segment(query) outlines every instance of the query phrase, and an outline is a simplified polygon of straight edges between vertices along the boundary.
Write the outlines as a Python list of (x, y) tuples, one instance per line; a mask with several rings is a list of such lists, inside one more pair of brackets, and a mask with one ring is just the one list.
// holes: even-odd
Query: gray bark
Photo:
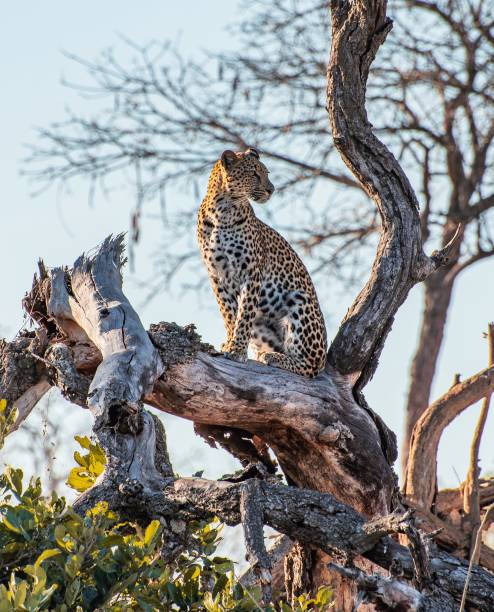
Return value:
[[(75, 401), (74, 387), (81, 390), (76, 402), (84, 404), (84, 392), (89, 386), (87, 404), (95, 418), (95, 432), (107, 426), (117, 426), (121, 433), (137, 432), (142, 425), (139, 421), (140, 398), (156, 408), (198, 423), (242, 430), (258, 437), (273, 450), (281, 467), (291, 482), (300, 486), (333, 493), (366, 515), (382, 514), (390, 510), (397, 481), (387, 459), (388, 449), (383, 449), (382, 436), (372, 417), (355, 402), (349, 382), (332, 368), (312, 380), (255, 362), (239, 363), (225, 358), (202, 343), (193, 326), (183, 329), (176, 325), (164, 323), (153, 325), (148, 335), (121, 290), (122, 239), (106, 240), (91, 258), (83, 257), (77, 260), (72, 271), (56, 268), (38, 283), (33, 296), (45, 292), (45, 313), (38, 296), (37, 309), (39, 323), (49, 319), (70, 348), (63, 352), (58, 343), (49, 352), (51, 360), (58, 351), (60, 363), (50, 380), (59, 385), (71, 401)], [(91, 382), (80, 375), (78, 371), (94, 376)], [(71, 353), (74, 366), (70, 365), (67, 351)]]

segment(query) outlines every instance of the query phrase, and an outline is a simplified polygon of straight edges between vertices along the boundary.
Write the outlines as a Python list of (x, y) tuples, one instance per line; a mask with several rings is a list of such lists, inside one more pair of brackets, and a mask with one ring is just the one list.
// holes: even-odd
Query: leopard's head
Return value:
[(223, 177), (223, 183), (227, 188), (233, 198), (239, 198), (246, 197), (260, 203), (266, 202), (271, 196), (274, 191), (274, 187), (268, 176), (269, 172), (265, 165), (261, 162), (259, 153), (255, 148), (250, 148), (243, 152), (235, 152), (227, 150), (223, 153), (220, 160)]

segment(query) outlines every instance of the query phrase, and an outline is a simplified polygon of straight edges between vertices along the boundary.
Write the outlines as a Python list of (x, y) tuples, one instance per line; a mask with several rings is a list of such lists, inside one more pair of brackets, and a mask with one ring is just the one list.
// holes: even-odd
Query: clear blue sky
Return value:
[[(117, 192), (107, 201), (100, 196), (92, 208), (87, 202), (87, 184), (73, 184), (68, 195), (50, 190), (35, 198), (29, 196), (35, 187), (19, 174), (26, 151), (25, 144), (35, 140), (33, 128), (62, 118), (65, 107), (84, 111), (86, 103), (60, 84), (61, 76), (77, 78), (78, 70), (60, 53), (63, 49), (90, 59), (104, 48), (119, 43), (118, 35), (123, 34), (139, 43), (168, 38), (179, 40), (182, 50), (191, 55), (210, 48), (227, 50), (235, 46), (235, 40), (223, 28), (238, 15), (238, 3), (232, 0), (184, 0), (177, 2), (152, 0), (142, 3), (110, 0), (79, 3), (53, 0), (44, 3), (19, 1), (5, 8), (0, 28), (2, 51), (2, 124), (0, 148), (2, 170), (0, 217), (2, 256), (0, 270), (2, 285), (0, 333), (11, 336), (23, 325), (20, 301), (30, 283), (40, 255), (50, 265), (69, 264), (83, 251), (99, 243), (107, 234), (126, 230), (134, 195), (130, 189)], [(434, 391), (435, 397), (449, 388), (456, 371), (466, 377), (485, 367), (487, 350), (482, 335), (489, 320), (494, 318), (493, 262), (486, 262), (467, 272), (457, 285)], [(421, 288), (415, 288), (399, 313), (383, 354), (378, 372), (367, 390), (367, 399), (371, 405), (397, 433), (401, 433), (408, 370), (418, 331)], [(170, 320), (183, 324), (194, 321), (204, 339), (218, 346), (223, 338), (223, 328), (212, 293), (199, 306), (192, 295), (162, 295), (140, 311), (145, 326), (153, 321)], [(170, 447), (176, 468), (183, 473), (192, 473), (206, 462), (208, 475), (213, 476), (231, 469), (234, 463), (224, 454), (208, 449), (202, 441), (194, 439), (191, 426), (176, 419), (166, 418)], [(463, 478), (466, 470), (469, 445), (479, 407), (472, 407), (449, 428), (441, 444), (439, 470), (441, 485), (457, 485), (456, 471)], [(151, 255), (159, 244), (160, 224), (149, 219), (144, 226), (145, 245), (138, 253), (135, 278), (147, 278), (151, 272)], [(88, 416), (78, 408), (59, 402), (56, 411), (74, 432), (89, 426)], [(482, 469), (494, 471), (494, 419), (491, 414), (482, 449)], [(329, 337), (333, 335), (353, 295), (338, 303), (325, 305)], [(125, 288), (134, 304), (141, 303), (145, 296), (128, 274)], [(12, 443), (5, 448), (4, 461), (21, 466), (24, 458), (12, 449)]]

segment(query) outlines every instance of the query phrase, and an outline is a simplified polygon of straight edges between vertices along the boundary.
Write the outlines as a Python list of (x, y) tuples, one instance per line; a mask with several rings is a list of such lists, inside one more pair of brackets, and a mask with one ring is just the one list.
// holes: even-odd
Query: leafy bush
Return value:
[[(134, 523), (123, 521), (102, 502), (81, 517), (55, 492), (49, 497), (43, 497), (39, 478), (34, 478), (24, 487), (22, 470), (8, 467), (0, 479), (0, 612), (51, 610), (61, 612), (94, 610), (124, 612), (135, 610), (151, 611), (166, 610), (248, 611), (261, 610), (293, 610), (284, 604), (261, 606), (260, 588), (245, 589), (235, 578), (234, 565), (231, 560), (215, 555), (222, 527), (219, 523), (191, 522), (186, 527), (188, 546), (171, 562), (161, 554), (168, 534), (159, 521), (154, 520), (144, 529)], [(78, 465), (71, 470), (67, 483), (79, 492), (89, 488), (104, 468), (105, 457), (101, 449), (87, 438), (75, 437), (86, 454), (74, 453)], [(326, 587), (318, 592), (316, 600), (302, 595), (294, 610), (325, 610), (330, 606), (331, 590)]]

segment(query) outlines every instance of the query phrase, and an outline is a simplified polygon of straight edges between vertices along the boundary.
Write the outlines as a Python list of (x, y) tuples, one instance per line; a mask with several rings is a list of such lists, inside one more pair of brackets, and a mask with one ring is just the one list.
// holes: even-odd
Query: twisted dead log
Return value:
[[(396, 485), (395, 477), (382, 449), (380, 434), (372, 418), (355, 402), (348, 381), (331, 368), (316, 379), (311, 380), (254, 362), (240, 363), (227, 359), (202, 343), (192, 327), (183, 329), (176, 325), (164, 323), (152, 325), (148, 335), (121, 290), (122, 236), (103, 243), (93, 256), (81, 256), (70, 270), (53, 269), (37, 280), (25, 302), (27, 310), (42, 326), (46, 320), (54, 327), (53, 338), (56, 342), (47, 351), (52, 357), (57, 350), (61, 359), (51, 373), (52, 361), (46, 360), (47, 373), (43, 373), (60, 386), (70, 400), (75, 401), (75, 387), (87, 391), (87, 404), (95, 418), (95, 430), (125, 421), (126, 426), (137, 432), (140, 426), (136, 419), (141, 399), (158, 409), (199, 423), (238, 429), (260, 437), (274, 452), (283, 471), (291, 481), (299, 486), (332, 493), (368, 516), (389, 512), (392, 495)], [(71, 351), (74, 368), (69, 366), (60, 346), (60, 337)], [(78, 372), (94, 375), (89, 385), (77, 380)]]
[[(387, 513), (386, 496), (381, 493), (385, 483), (382, 470), (390, 469), (381, 450), (379, 433), (370, 416), (357, 405), (344, 378), (330, 369), (313, 382), (258, 363), (238, 364), (222, 357), (203, 344), (192, 328), (182, 329), (173, 324), (154, 325), (148, 335), (121, 290), (122, 241), (107, 239), (91, 257), (78, 258), (73, 270), (54, 269), (37, 280), (25, 303), (35, 317), (46, 335), (43, 353), (30, 362), (30, 348), (40, 333), (24, 340), (25, 357), (15, 362), (9, 359), (9, 344), (3, 343), (3, 359), (14, 373), (17, 363), (37, 364), (28, 383), (35, 387), (41, 379), (57, 385), (74, 402), (84, 405), (84, 395), (95, 417), (95, 432), (109, 459), (103, 478), (77, 501), (76, 506), (81, 513), (101, 499), (132, 518), (146, 520), (159, 514), (171, 525), (171, 517), (218, 516), (231, 525), (244, 521), (252, 558), (261, 563), (259, 574), (269, 580), (269, 562), (259, 542), (259, 527), (265, 523), (290, 537), (334, 555), (345, 555), (348, 559), (361, 556), (385, 569), (401, 567), (405, 578), (419, 580), (412, 554), (384, 536), (404, 521), (396, 517), (364, 527), (365, 520), (351, 505), (365, 515)], [(135, 389), (157, 408), (200, 422), (232, 426), (254, 433), (261, 433), (274, 449), (281, 464), (302, 489), (260, 481), (216, 483), (197, 479), (174, 480), (160, 423), (143, 410)], [(418, 589), (392, 580), (355, 573), (355, 581), (369, 599), (399, 602), (407, 595), (411, 607), (419, 602), (422, 609), (448, 610), (461, 596), (467, 566), (453, 556), (437, 552), (430, 561), (431, 586)], [(493, 587), (491, 574), (475, 567), (469, 601), (480, 609), (489, 609)], [(22, 398), (28, 389), (17, 387)], [(388, 496), (394, 483), (390, 478)]]

